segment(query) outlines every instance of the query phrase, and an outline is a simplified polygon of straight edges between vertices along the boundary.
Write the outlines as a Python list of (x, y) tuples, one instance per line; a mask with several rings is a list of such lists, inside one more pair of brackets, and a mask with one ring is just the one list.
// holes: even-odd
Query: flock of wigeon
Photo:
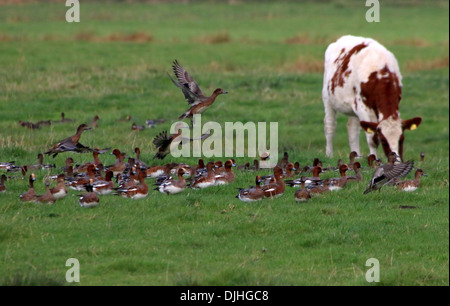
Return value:
[[(340, 190), (350, 183), (363, 181), (362, 167), (361, 162), (354, 160), (358, 157), (356, 152), (351, 152), (347, 164), (339, 160), (337, 167), (325, 167), (317, 157), (311, 165), (301, 167), (299, 162), (291, 163), (287, 152), (274, 168), (272, 175), (261, 175), (258, 159), (236, 167), (234, 159), (223, 161), (210, 161), (206, 163), (200, 158), (197, 164), (174, 163), (150, 166), (140, 159), (140, 149), (136, 147), (134, 151), (135, 157), (128, 157), (117, 148), (112, 151), (116, 158), (114, 164), (104, 166), (98, 155), (111, 149), (93, 149), (83, 145), (79, 141), (83, 132), (92, 128), (96, 128), (99, 117), (95, 116), (91, 123), (79, 125), (75, 134), (58, 142), (44, 154), (55, 156), (64, 152), (93, 153), (93, 161), (76, 166), (72, 157), (68, 157), (60, 174), (48, 177), (46, 181), (46, 193), (39, 195), (35, 194), (34, 185), (37, 171), (57, 167), (53, 164), (44, 164), (43, 154), (38, 154), (38, 164), (18, 166), (13, 162), (0, 162), (0, 169), (9, 172), (21, 171), (24, 179), (29, 174), (29, 190), (19, 195), (20, 201), (52, 204), (68, 195), (68, 188), (85, 192), (79, 195), (79, 204), (83, 207), (93, 207), (99, 204), (100, 196), (111, 194), (133, 199), (145, 198), (150, 191), (146, 181), (149, 177), (154, 179), (154, 189), (169, 195), (183, 192), (186, 188), (201, 189), (235, 182), (236, 173), (242, 171), (256, 171), (255, 186), (247, 188), (238, 188), (237, 198), (244, 202), (250, 202), (279, 197), (284, 194), (286, 185), (299, 188), (294, 193), (294, 200), (299, 201), (308, 201), (313, 195)], [(392, 185), (403, 191), (414, 191), (419, 187), (421, 176), (426, 175), (421, 169), (416, 169), (414, 180), (400, 180), (414, 168), (414, 161), (400, 162), (398, 154), (391, 152), (385, 165), (372, 154), (367, 159), (367, 165), (373, 172), (371, 180), (364, 194), (380, 189), (385, 185)], [(177, 80), (170, 77), (172, 81), (182, 92), (190, 108), (178, 118), (190, 118), (192, 126), (193, 116), (204, 112), (213, 104), (218, 95), (228, 93), (219, 88), (208, 97), (203, 94), (195, 80), (175, 60), (172, 67)], [(153, 159), (163, 159), (169, 152), (170, 143), (178, 134), (171, 135), (164, 131), (152, 140), (158, 151)], [(36, 123), (19, 121), (20, 125), (33, 129), (51, 123), (44, 121)], [(2, 174), (0, 184), (0, 194), (7, 191), (6, 180), (13, 177)], [(338, 171), (339, 177), (321, 178), (322, 173)], [(146, 121), (147, 127), (155, 127), (157, 123), (163, 123), (163, 119)], [(62, 113), (60, 122), (74, 122)], [(56, 185), (50, 188), (50, 180), (56, 180)], [(268, 154), (263, 154), (262, 160), (269, 158)], [(353, 171), (354, 175), (347, 175), (348, 171)], [(425, 158), (422, 152), (420, 161)], [(128, 121), (129, 117), (120, 120)]]

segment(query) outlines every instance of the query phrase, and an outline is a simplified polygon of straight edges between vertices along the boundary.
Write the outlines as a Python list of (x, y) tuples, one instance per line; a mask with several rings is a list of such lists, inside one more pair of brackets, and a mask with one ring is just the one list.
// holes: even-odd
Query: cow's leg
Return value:
[(376, 156), (377, 156), (376, 153), (378, 145), (377, 136), (373, 133), (367, 133), (366, 131), (365, 135), (366, 133), (367, 145), (368, 143), (370, 153), (368, 154), (373, 154)]
[(360, 122), (358, 117), (354, 116), (349, 116), (347, 124), (347, 128), (349, 140), (350, 150), (352, 151), (356, 151), (359, 156), (360, 154), (359, 138), (360, 136)]
[(326, 153), (327, 157), (332, 157), (333, 155), (333, 139), (337, 123), (336, 116), (337, 115), (335, 110), (324, 101), (325, 111), (324, 125), (324, 129), (326, 140)]

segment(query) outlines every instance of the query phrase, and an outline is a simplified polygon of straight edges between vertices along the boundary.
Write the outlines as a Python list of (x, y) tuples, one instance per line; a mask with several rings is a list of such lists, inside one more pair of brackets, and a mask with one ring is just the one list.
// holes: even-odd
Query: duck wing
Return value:
[(200, 98), (205, 98), (205, 97), (194, 78), (190, 76), (186, 70), (179, 64), (177, 60), (175, 60), (172, 67), (174, 73), (177, 78), (179, 84), (188, 89), (191, 93)]

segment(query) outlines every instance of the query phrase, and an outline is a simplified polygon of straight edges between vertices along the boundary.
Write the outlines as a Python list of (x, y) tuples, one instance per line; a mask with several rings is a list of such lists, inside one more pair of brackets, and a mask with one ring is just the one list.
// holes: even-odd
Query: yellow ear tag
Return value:
[(418, 127), (417, 126), (416, 124), (412, 124), (410, 127), (410, 130), (414, 130)]
[(375, 133), (371, 128), (367, 128), (366, 131), (371, 134), (374, 133)]

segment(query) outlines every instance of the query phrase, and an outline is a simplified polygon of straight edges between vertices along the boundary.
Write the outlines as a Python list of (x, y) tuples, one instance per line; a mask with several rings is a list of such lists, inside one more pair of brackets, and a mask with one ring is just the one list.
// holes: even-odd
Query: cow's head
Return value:
[(421, 123), (422, 119), (421, 117), (417, 117), (407, 120), (401, 120), (400, 118), (394, 119), (390, 117), (377, 123), (373, 122), (361, 121), (360, 124), (363, 129), (368, 133), (375, 133), (373, 140), (377, 147), (381, 141), (384, 152), (386, 156), (391, 152), (395, 152), (400, 155), (400, 157), (403, 161), (403, 152), (404, 130), (413, 130), (417, 128)]

